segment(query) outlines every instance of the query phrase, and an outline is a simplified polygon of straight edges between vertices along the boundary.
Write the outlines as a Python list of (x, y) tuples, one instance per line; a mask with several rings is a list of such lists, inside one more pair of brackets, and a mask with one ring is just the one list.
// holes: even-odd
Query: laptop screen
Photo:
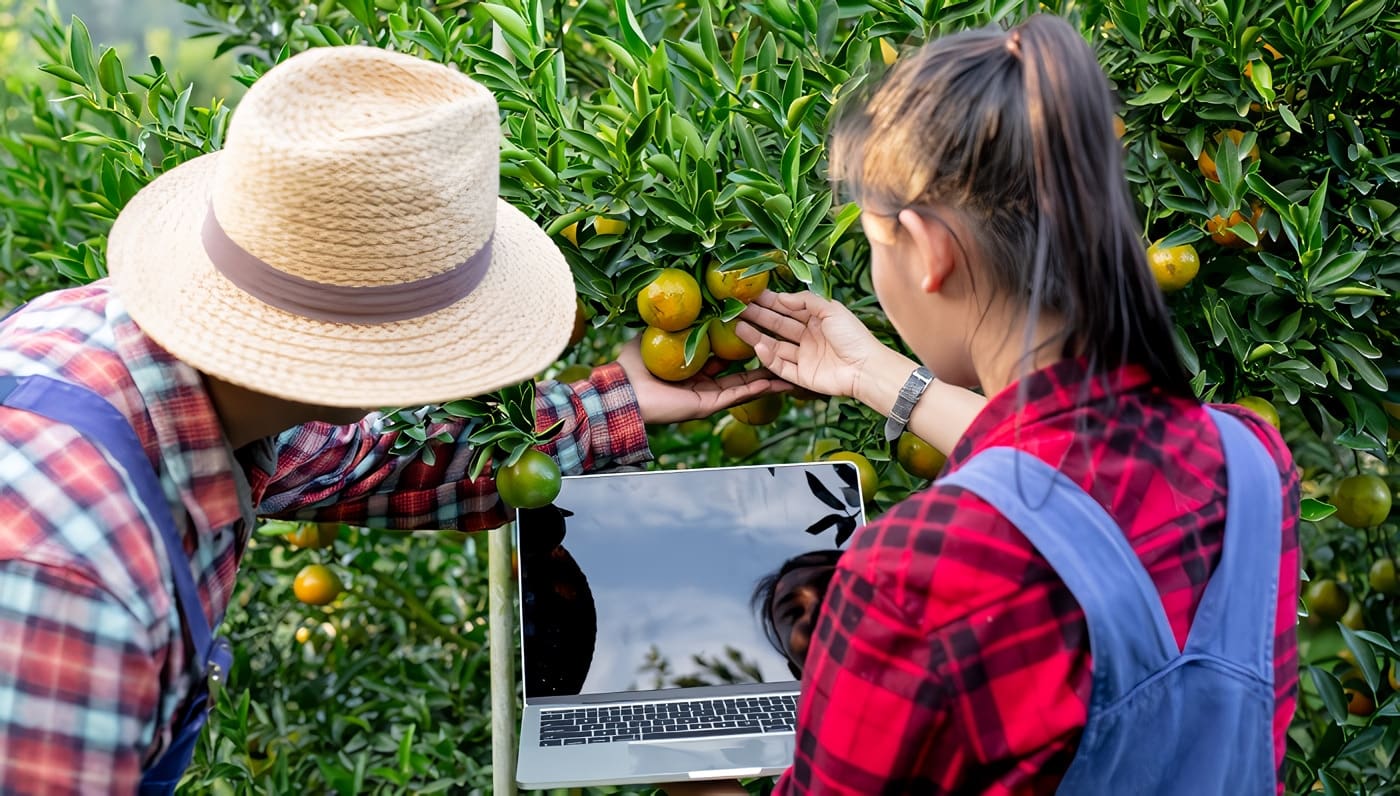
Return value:
[(854, 466), (842, 461), (805, 464), (618, 473), (567, 477), (553, 506), (520, 512), (517, 523), (526, 698), (628, 692), (748, 682), (785, 682), (793, 679), (786, 660), (769, 642), (752, 600), (756, 585), (793, 557), (816, 550), (837, 548), (864, 519)]

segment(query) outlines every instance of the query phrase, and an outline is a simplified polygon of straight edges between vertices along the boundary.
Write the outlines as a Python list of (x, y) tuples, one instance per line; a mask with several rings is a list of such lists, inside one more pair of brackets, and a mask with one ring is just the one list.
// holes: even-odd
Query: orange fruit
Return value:
[(746, 304), (749, 303), (768, 287), (771, 272), (767, 271), (747, 277), (742, 277), (744, 269), (721, 271), (719, 262), (712, 262), (706, 270), (705, 280), (712, 296), (719, 301), (729, 298), (734, 298)]
[(1113, 118), (1113, 125), (1115, 136), (1120, 139), (1123, 138), (1126, 133), (1126, 125), (1123, 119), (1119, 116), (1115, 115)]
[(1357, 474), (1342, 480), (1332, 496), (1332, 504), (1337, 508), (1336, 517), (1353, 528), (1372, 528), (1384, 522), (1390, 513), (1392, 498), (1388, 485), (1381, 477), (1371, 474)]
[(676, 268), (663, 269), (637, 296), (637, 303), (640, 316), (649, 326), (670, 332), (678, 331), (689, 327), (698, 317), (701, 307), (701, 294), (699, 284), (691, 274)]
[(1395, 559), (1384, 557), (1376, 560), (1369, 569), (1368, 576), (1368, 583), (1374, 591), (1384, 594), (1394, 594), (1400, 591), (1400, 579), (1397, 579), (1397, 571)]
[(899, 438), (896, 444), (896, 459), (904, 470), (915, 477), (930, 480), (937, 478), (947, 460), (943, 453), (913, 433), (906, 431)]
[(1360, 601), (1352, 601), (1349, 605), (1347, 610), (1340, 619), (1341, 624), (1354, 631), (1366, 629)]
[(881, 38), (879, 41), (883, 63), (887, 66), (893, 65), (898, 59), (898, 50), (888, 42), (885, 38)]
[(1350, 598), (1336, 581), (1329, 578), (1310, 581), (1305, 594), (1305, 598), (1310, 614), (1325, 622), (1337, 621), (1345, 614), (1349, 606)]
[[(1217, 166), (1212, 153), (1203, 149), (1198, 158), (1198, 165), (1202, 174), (1209, 180), (1218, 182), (1219, 178)], [(1230, 129), (1216, 134), (1215, 139), (1218, 145), (1227, 134), (1237, 146), (1244, 137), (1244, 132), (1236, 129)], [(1259, 148), (1257, 142), (1249, 151), (1249, 158), (1255, 161), (1259, 160)]]
[(840, 449), (841, 445), (837, 440), (828, 438), (814, 439), (808, 447), (808, 451), (804, 456), (804, 461), (809, 462), (814, 462), (823, 459), (827, 454)]
[(755, 354), (755, 350), (736, 335), (735, 328), (740, 319), (736, 318), (722, 322), (717, 319), (711, 322), (708, 328), (708, 333), (712, 352), (717, 357), (731, 361), (745, 361), (752, 358)]
[(724, 453), (729, 459), (740, 460), (746, 458), (758, 450), (762, 444), (757, 430), (752, 426), (735, 420), (731, 417), (724, 417), (717, 426), (717, 433)]
[(545, 453), (529, 448), (515, 463), (502, 467), (496, 474), (496, 485), (498, 493), (504, 502), (515, 508), (537, 508), (550, 504), (558, 495), (561, 488), (561, 472), (556, 461)]
[(690, 330), (668, 331), (649, 326), (641, 336), (641, 353), (644, 364), (653, 375), (667, 381), (680, 381), (690, 378), (700, 371), (710, 354), (709, 336), (701, 336), (693, 358), (688, 364), (685, 359), (685, 342)]
[(622, 235), (626, 230), (628, 225), (626, 221), (622, 219), (615, 219), (602, 216), (596, 216), (593, 220), (593, 228), (597, 234), (606, 236), (613, 235)]
[(1183, 288), (1193, 280), (1199, 271), (1200, 265), (1200, 258), (1194, 247), (1188, 244), (1164, 248), (1154, 244), (1147, 249), (1147, 259), (1159, 286), (1165, 292), (1174, 292)]
[(305, 644), (311, 637), (311, 631), (306, 627), (299, 627), (295, 633), (295, 640), (299, 643)]
[(335, 522), (304, 522), (299, 525), (297, 530), (284, 535), (285, 539), (295, 547), (303, 549), (317, 549), (327, 547), (333, 544), (340, 531), (341, 523)]
[(589, 379), (592, 373), (592, 369), (585, 365), (579, 364), (572, 364), (562, 369), (555, 377), (555, 380), (561, 383), (567, 384), (579, 381), (584, 381)]
[(777, 419), (783, 410), (783, 395), (769, 393), (747, 402), (731, 407), (728, 411), (733, 418), (749, 425), (762, 425), (771, 423)]
[(859, 483), (863, 500), (868, 501), (872, 500), (879, 486), (878, 474), (871, 462), (863, 455), (856, 452), (844, 450), (839, 450), (829, 454), (825, 458), (829, 461), (850, 461), (856, 466), (859, 476)]
[(295, 577), (293, 585), (294, 594), (301, 602), (311, 605), (326, 605), (333, 601), (343, 590), (343, 585), (339, 577), (325, 565), (317, 563), (304, 566)]
[[(1238, 211), (1232, 211), (1227, 219), (1220, 215), (1216, 215), (1206, 222), (1206, 230), (1213, 241), (1222, 246), (1229, 248), (1245, 248), (1250, 245), (1230, 228), (1245, 221), (1244, 215)], [(1250, 226), (1255, 229), (1257, 235), (1257, 226), (1263, 211), (1262, 205), (1255, 203), (1252, 207), (1252, 217), (1249, 222)]]
[(1265, 399), (1255, 396), (1244, 396), (1236, 401), (1235, 405), (1245, 408), (1253, 412), (1277, 429), (1281, 428), (1279, 415), (1276, 408)]
[(1352, 715), (1365, 718), (1375, 712), (1375, 702), (1370, 696), (1357, 688), (1348, 687), (1344, 690), (1348, 701), (1348, 712)]

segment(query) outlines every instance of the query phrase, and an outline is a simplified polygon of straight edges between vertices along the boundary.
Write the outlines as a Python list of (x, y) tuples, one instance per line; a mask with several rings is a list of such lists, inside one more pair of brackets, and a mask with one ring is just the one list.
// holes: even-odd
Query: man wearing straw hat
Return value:
[[(442, 444), (433, 465), (391, 457), (392, 442), (364, 407), (418, 405), (477, 395), (530, 378), (558, 357), (570, 334), (576, 306), (571, 274), (559, 251), (536, 224), (498, 197), (499, 116), (491, 93), (452, 68), (366, 46), (311, 50), (276, 67), (250, 89), (232, 118), (224, 150), (172, 169), (130, 200), (109, 235), (109, 279), (37, 298), (0, 325), (0, 791), (170, 792), (187, 765), (207, 710), (209, 687), (227, 670), (227, 648), (210, 633), (225, 615), (242, 551), (257, 514), (332, 518), (373, 527), (484, 529), (509, 518), (489, 479), (468, 480), (466, 441)], [(587, 384), (544, 386), (536, 405), (541, 424), (565, 423), (547, 449), (568, 472), (648, 458), (644, 424), (702, 416), (784, 385), (759, 372), (674, 386), (655, 380), (643, 368), (634, 342), (619, 362), (596, 370)]]

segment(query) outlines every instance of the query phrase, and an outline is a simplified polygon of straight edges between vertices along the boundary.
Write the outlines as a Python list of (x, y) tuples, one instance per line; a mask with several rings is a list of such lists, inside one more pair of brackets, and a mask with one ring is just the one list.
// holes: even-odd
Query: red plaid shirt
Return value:
[[(1056, 574), (1011, 523), (979, 498), (958, 488), (936, 486), (917, 493), (856, 533), (830, 587), (807, 662), (798, 719), (796, 760), (774, 793), (946, 793), (1041, 794), (1054, 792), (1075, 755), (1091, 692), (1091, 660), (1084, 614)], [(1218, 432), (1199, 403), (1164, 395), (1150, 386), (1145, 371), (1131, 367), (1112, 376), (1118, 387), (1107, 393), (1098, 378), (1090, 383), (1084, 365), (1068, 360), (1029, 376), (1025, 408), (1017, 414), (1018, 388), (1012, 387), (989, 402), (949, 459), (950, 471), (986, 447), (1011, 446), (1036, 455), (1071, 478), (1104, 506), (1124, 530), (1160, 593), (1178, 644), (1184, 643), (1196, 607), (1220, 556), (1226, 508), (1226, 481)], [(1275, 642), (1275, 751), (1281, 775), (1287, 728), (1295, 706), (1297, 683), (1296, 612), (1299, 566), (1297, 542), (1298, 480), (1290, 454), (1276, 431), (1251, 413), (1227, 406), (1262, 438), (1278, 465), (1284, 513)]]
[[(170, 720), (186, 695), (188, 662), (166, 560), (129, 495), (100, 452), (72, 429), (28, 412), (0, 407), (0, 793), (134, 792), (143, 767), (169, 743)], [(435, 465), (390, 456), (394, 438), (377, 431), (375, 415), (352, 427), (309, 423), (233, 454), (198, 373), (160, 349), (136, 327), (103, 282), (39, 297), (0, 325), (0, 374), (42, 374), (85, 386), (111, 401), (130, 421), (155, 466), (180, 529), (207, 616), (214, 625), (224, 617), (255, 514), (344, 521), (365, 527), (479, 530), (503, 525), (507, 515), (489, 479), (466, 480), (470, 450), (464, 441), (438, 446)], [(588, 382), (540, 385), (536, 407), (541, 427), (563, 418), (563, 431), (547, 446), (566, 472), (645, 460), (650, 454), (635, 397), (619, 366), (596, 369)]]

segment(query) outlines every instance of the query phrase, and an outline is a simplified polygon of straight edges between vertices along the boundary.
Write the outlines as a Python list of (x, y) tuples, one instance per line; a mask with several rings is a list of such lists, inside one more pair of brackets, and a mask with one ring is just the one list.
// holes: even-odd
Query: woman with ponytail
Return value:
[(805, 659), (794, 763), (776, 793), (1263, 794), (1281, 792), (1286, 730), (1296, 701), (1297, 479), (1289, 453), (1275, 429), (1246, 410), (1200, 404), (1175, 351), (1170, 316), (1148, 267), (1113, 128), (1113, 95), (1089, 45), (1058, 17), (1037, 16), (1014, 28), (970, 31), (933, 42), (899, 62), (873, 94), (837, 121), (832, 144), (833, 179), (862, 207), (876, 296), (920, 364), (880, 345), (845, 308), (809, 294), (765, 295), (747, 309), (739, 331), (775, 375), (808, 388), (854, 398), (891, 417), (887, 437), (906, 428), (952, 454), (942, 477), (857, 532), (835, 570)]

